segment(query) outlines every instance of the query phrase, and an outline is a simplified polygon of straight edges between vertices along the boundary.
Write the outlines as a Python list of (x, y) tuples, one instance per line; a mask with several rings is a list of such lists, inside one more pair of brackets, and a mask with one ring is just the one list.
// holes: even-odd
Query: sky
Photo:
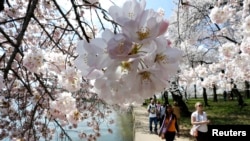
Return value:
[[(168, 18), (169, 18), (174, 8), (175, 4), (172, 2), (175, 0), (146, 0), (146, 9), (151, 9), (151, 8), (157, 11), (159, 7), (160, 8), (164, 9), (165, 13), (165, 17)], [(104, 8), (107, 9), (113, 4), (111, 3), (114, 3), (120, 6), (127, 0), (99, 0), (99, 1)]]
[[(173, 12), (173, 8), (174, 10), (175, 4), (172, 2), (175, 0), (146, 0), (146, 8), (144, 9), (153, 9), (156, 11), (160, 8), (162, 8), (165, 12), (165, 18), (168, 20)], [(126, 3), (126, 0), (99, 0), (100, 3), (102, 8), (108, 11), (109, 7), (115, 4), (119, 6), (122, 6), (125, 1)], [(101, 27), (98, 19), (95, 14), (90, 14), (89, 11), (85, 11), (84, 17), (87, 19), (91, 19), (91, 17), (93, 18), (92, 20), (94, 24), (97, 28), (99, 28)], [(65, 8), (66, 11), (70, 9), (71, 7), (70, 0), (57, 0), (61, 6)], [(106, 28), (112, 28), (112, 25), (108, 24), (107, 22), (107, 25), (103, 19), (103, 24), (106, 25)], [(138, 1), (140, 0), (136, 0)], [(108, 25), (110, 26), (107, 26)]]
[(165, 10), (165, 17), (168, 18), (170, 17), (172, 13), (175, 6), (175, 3), (174, 5), (173, 0), (146, 0), (146, 9), (152, 8), (156, 10), (159, 8), (161, 8)]
[[(165, 13), (165, 17), (168, 19), (171, 15), (175, 6), (176, 5), (172, 2), (175, 0), (146, 0), (146, 9), (151, 9), (151, 8), (155, 10), (156, 11), (157, 11), (159, 7), (160, 8), (164, 9)], [(112, 4), (113, 6), (113, 3), (117, 4), (118, 6), (122, 6), (123, 4), (126, 0), (99, 0), (99, 3), (100, 1), (102, 7), (107, 10), (108, 10), (108, 9)], [(65, 7), (65, 9), (69, 9), (71, 6), (70, 2), (68, 1), (70, 0), (57, 0), (61, 6)]]

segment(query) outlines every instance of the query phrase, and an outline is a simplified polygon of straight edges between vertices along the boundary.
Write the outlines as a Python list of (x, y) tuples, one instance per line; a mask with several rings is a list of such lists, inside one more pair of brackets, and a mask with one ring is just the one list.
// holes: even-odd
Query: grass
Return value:
[[(213, 99), (211, 98), (208, 99), (208, 104), (211, 106), (203, 107), (205, 112), (207, 113), (208, 119), (212, 122), (209, 124), (216, 125), (250, 125), (250, 118), (249, 120), (250, 114), (250, 99), (243, 99), (244, 101), (248, 106), (246, 106), (241, 109), (236, 98), (233, 100), (224, 101), (222, 96), (218, 95), (218, 102), (213, 102)], [(191, 117), (186, 117), (182, 116), (179, 123), (181, 130), (181, 136), (189, 137), (192, 141), (192, 137), (188, 134), (191, 128)], [(196, 98), (198, 99), (193, 98), (189, 98), (186, 102), (186, 106), (187, 106), (190, 112), (196, 111), (194, 106), (196, 102), (202, 102), (204, 106), (204, 102), (203, 98)], [(145, 100), (144, 104), (142, 105), (146, 107), (149, 104), (150, 100)], [(169, 103), (173, 105), (173, 100), (169, 98)], [(161, 98), (160, 101), (162, 101)]]
[[(250, 99), (244, 99), (244, 102), (249, 106), (246, 106), (241, 109), (236, 98), (233, 100), (224, 101), (222, 97), (218, 97), (218, 102), (213, 102), (213, 99), (208, 99), (208, 104), (211, 106), (204, 107), (204, 111), (207, 113), (208, 119), (212, 122), (209, 124), (216, 125), (250, 125), (250, 118), (249, 120), (250, 114)], [(203, 98), (196, 98), (198, 99), (193, 98), (189, 98), (186, 102), (186, 104), (190, 112), (196, 111), (194, 106), (197, 101), (202, 102), (204, 106), (204, 102)], [(180, 127), (185, 130), (186, 128), (189, 132), (190, 127), (191, 129), (190, 117), (186, 117), (182, 116), (180, 120)], [(172, 105), (173, 101), (174, 100), (170, 99), (169, 100), (169, 101)], [(146, 103), (149, 103), (149, 99), (148, 102), (146, 99)], [(145, 107), (148, 104), (144, 104)]]
[[(250, 119), (249, 121), (250, 114), (250, 110), (249, 106), (246, 106), (241, 109), (240, 110), (240, 106), (238, 106), (238, 101), (236, 100), (229, 101), (225, 101), (221, 99), (218, 100), (218, 102), (213, 102), (211, 98), (210, 100), (209, 98), (208, 103), (211, 106), (204, 107), (204, 112), (205, 110), (208, 116), (208, 117), (213, 125), (250, 125)], [(203, 102), (203, 101), (202, 97), (201, 99), (189, 99), (186, 103), (186, 104), (191, 112), (196, 110), (194, 106), (197, 101)], [(191, 126), (190, 121), (190, 117), (182, 117), (181, 120), (181, 125), (185, 127), (189, 127)], [(250, 99), (244, 99), (244, 102), (250, 105)]]

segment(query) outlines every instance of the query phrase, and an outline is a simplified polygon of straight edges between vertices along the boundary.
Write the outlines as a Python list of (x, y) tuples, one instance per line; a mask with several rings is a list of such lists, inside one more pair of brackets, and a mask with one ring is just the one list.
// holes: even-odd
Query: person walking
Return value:
[(179, 138), (179, 127), (176, 115), (173, 113), (173, 109), (171, 105), (169, 104), (170, 105), (166, 105), (166, 107), (164, 119), (162, 125), (160, 129), (159, 136), (161, 136), (161, 138), (166, 140), (167, 141), (174, 141), (176, 134)]
[(156, 106), (155, 101), (156, 100), (152, 99), (150, 104), (148, 105), (147, 110), (149, 114), (149, 127), (150, 133), (153, 133), (153, 122), (154, 124), (154, 132), (157, 133), (157, 104)]
[(163, 104), (162, 106), (161, 104), (160, 111), (160, 115), (159, 124), (159, 128), (161, 128), (164, 118), (166, 109), (165, 107), (167, 106)]
[(193, 126), (194, 129), (195, 127), (197, 131), (198, 131), (196, 136), (195, 137), (197, 141), (208, 141), (208, 128), (207, 124), (211, 123), (210, 122), (207, 117), (207, 115), (205, 111), (203, 110), (203, 106), (201, 102), (197, 102), (195, 105), (196, 111), (194, 111), (191, 115), (191, 123)]

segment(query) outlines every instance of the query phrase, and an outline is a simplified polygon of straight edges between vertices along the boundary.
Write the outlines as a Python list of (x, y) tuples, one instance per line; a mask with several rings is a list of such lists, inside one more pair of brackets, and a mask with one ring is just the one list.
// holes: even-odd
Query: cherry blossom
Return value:
[(227, 19), (231, 16), (230, 13), (231, 13), (229, 8), (230, 7), (226, 6), (222, 8), (216, 7), (214, 7), (211, 11), (210, 15), (212, 22), (219, 24), (223, 23), (227, 20), (229, 20)]
[(38, 73), (43, 65), (44, 56), (43, 51), (39, 49), (33, 48), (32, 50), (28, 50), (25, 54), (24, 60), (22, 61), (24, 61), (24, 65), (29, 71)]

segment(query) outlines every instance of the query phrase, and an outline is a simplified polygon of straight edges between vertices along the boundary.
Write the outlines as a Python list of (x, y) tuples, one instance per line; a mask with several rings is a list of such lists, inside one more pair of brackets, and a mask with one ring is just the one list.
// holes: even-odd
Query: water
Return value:
[[(108, 126), (107, 127), (106, 123), (101, 123), (100, 125), (101, 131), (100, 133), (101, 135), (98, 139), (97, 137), (97, 141), (133, 141), (133, 123), (132, 114), (130, 113), (118, 114), (116, 113), (113, 115), (116, 120), (115, 119), (115, 123)], [(71, 132), (69, 134), (72, 139), (72, 141), (80, 141), (78, 137), (77, 133)], [(85, 132), (92, 131), (86, 127), (86, 124), (79, 124), (81, 125), (77, 128), (79, 129), (83, 129)], [(107, 128), (111, 128), (113, 131), (113, 133), (109, 133)], [(62, 140), (56, 139), (52, 140), (55, 141), (60, 141)], [(81, 141), (83, 141), (87, 140), (86, 139), (82, 139)]]
[[(114, 115), (115, 123), (107, 126), (107, 123), (103, 122), (101, 122), (100, 127), (101, 130), (100, 131), (101, 136), (97, 138), (97, 141), (133, 141), (133, 123), (132, 114), (130, 113), (126, 113), (122, 114), (114, 113)], [(77, 131), (69, 130), (67, 132), (73, 141), (87, 141), (87, 139), (80, 139), (79, 140)], [(86, 122), (85, 124), (84, 122), (80, 124), (76, 130), (82, 130), (87, 133), (94, 133), (90, 131), (92, 130), (92, 129), (86, 126)], [(50, 141), (68, 141), (68, 139), (63, 139), (59, 138), (60, 131), (57, 127), (58, 131), (56, 131), (54, 136), (56, 136)], [(108, 131), (108, 127), (109, 128), (113, 130), (113, 133), (109, 133)], [(11, 141), (10, 139), (6, 138), (1, 141)], [(38, 141), (48, 141), (50, 140), (41, 139)], [(56, 125), (49, 125), (54, 127)]]

